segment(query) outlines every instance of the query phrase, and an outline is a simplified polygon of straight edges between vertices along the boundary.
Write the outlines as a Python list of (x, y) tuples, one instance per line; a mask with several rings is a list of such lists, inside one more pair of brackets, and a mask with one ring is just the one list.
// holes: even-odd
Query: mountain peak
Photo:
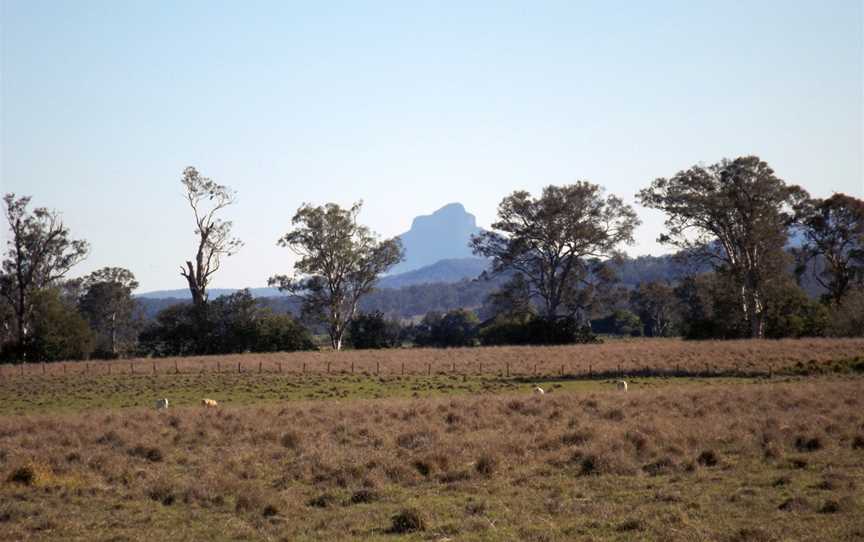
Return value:
[(464, 206), (461, 203), (455, 202), (446, 205), (440, 208), (429, 215), (422, 215), (414, 218), (411, 229), (412, 231), (419, 227), (421, 228), (428, 227), (437, 227), (446, 223), (454, 220), (476, 229), (476, 217), (465, 210)]
[(471, 236), (481, 231), (476, 224), (476, 217), (466, 211), (462, 203), (452, 202), (438, 209), (431, 214), (414, 217), (410, 231), (399, 236), (405, 250), (406, 259), (391, 270), (393, 274), (402, 273), (423, 267), (445, 259), (471, 258), (473, 254), (468, 245)]

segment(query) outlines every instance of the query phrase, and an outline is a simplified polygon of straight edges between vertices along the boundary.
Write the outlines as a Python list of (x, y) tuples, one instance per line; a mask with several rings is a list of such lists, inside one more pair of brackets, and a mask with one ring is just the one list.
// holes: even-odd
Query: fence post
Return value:
[(327, 374), (330, 374), (330, 370), (331, 364), (330, 362), (327, 362)]
[(403, 377), (405, 373), (405, 369), (404, 360), (401, 364), (401, 374)]
[(351, 373), (353, 376), (354, 372), (354, 363), (352, 360), (351, 365)]
[(455, 373), (456, 371), (456, 365), (454, 361), (452, 364), (452, 370), (451, 372)]
[(593, 378), (593, 367), (591, 363), (589, 363), (589, 379)]
[(482, 363), (481, 361), (479, 364), (479, 373), (481, 377), (483, 373), (483, 368)]
[(153, 361), (152, 366), (153, 375), (156, 375), (156, 371), (155, 362), (154, 363)]
[(302, 372), (305, 376), (306, 372), (306, 364), (304, 361), (302, 368)]
[(261, 374), (263, 369), (262, 368), (262, 363), (263, 362), (259, 361), (259, 374)]
[(277, 363), (279, 375), (280, 374), (282, 373), (282, 366), (281, 362), (279, 362)]
[[(23, 378), (24, 374), (24, 363), (22, 362), (20, 366), (20, 374)], [(65, 363), (64, 365), (64, 375), (65, 373)]]
[(563, 377), (564, 375), (564, 366), (562, 363), (560, 370), (560, 376)]
[(130, 362), (130, 374), (134, 374), (134, 366), (132, 362)]
[[(380, 375), (380, 361), (377, 361), (376, 359), (376, 376)], [(353, 367), (353, 363), (352, 362), (352, 367)], [(403, 367), (404, 367), (404, 363), (403, 362)], [(353, 371), (353, 369), (352, 368), (352, 373)], [(403, 368), (403, 373), (404, 371), (404, 369)]]
[(242, 372), (241, 367), (241, 362), (238, 362), (237, 366), (238, 370), (238, 374), (240, 374)]
[(506, 364), (506, 376), (509, 377), (510, 375), (510, 365), (508, 361)]
[(431, 376), (431, 363), (427, 363), (427, 376)]

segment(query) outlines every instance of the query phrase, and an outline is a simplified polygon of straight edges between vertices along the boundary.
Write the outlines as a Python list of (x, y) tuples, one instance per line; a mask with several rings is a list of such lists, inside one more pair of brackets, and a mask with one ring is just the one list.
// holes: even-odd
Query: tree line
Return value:
[[(544, 188), (538, 196), (519, 190), (501, 199), (492, 228), (471, 238), (473, 252), (490, 260), (490, 269), (474, 281), (486, 285), (480, 306), (429, 313), (419, 321), (388, 320), (382, 311), (361, 311), (361, 303), (375, 288), (377, 280), (405, 256), (399, 239), (382, 239), (358, 221), (363, 202), (345, 208), (333, 203), (317, 206), (303, 204), (292, 217), (291, 228), (276, 243), (297, 255), (292, 273), (272, 276), (268, 284), (291, 294), (297, 314), (282, 314), (253, 299), (247, 290), (210, 300), (207, 289), (225, 258), (236, 254), (244, 244), (232, 234), (232, 223), (221, 218), (222, 210), (237, 203), (235, 192), (188, 167), (180, 178), (194, 222), (196, 253), (179, 268), (190, 289), (192, 303), (168, 307), (147, 322), (133, 294), (139, 283), (128, 269), (107, 267), (73, 280), (66, 275), (89, 254), (88, 242), (74, 238), (57, 213), (41, 207), (29, 210), (31, 198), (8, 194), (2, 199), (10, 236), (0, 272), (0, 343), (4, 360), (27, 361), (139, 355), (183, 355), (254, 351), (279, 351), (315, 348), (314, 335), (326, 336), (330, 348), (380, 348), (413, 344), (423, 346), (462, 346), (478, 344), (555, 344), (596, 341), (598, 333), (658, 336), (681, 335), (690, 339), (838, 335), (864, 335), (864, 201), (841, 193), (825, 199), (812, 198), (803, 188), (785, 182), (759, 157), (746, 156), (706, 166), (698, 165), (654, 181), (636, 194), (638, 203), (666, 214), (665, 230), (659, 241), (677, 249), (675, 258), (695, 271), (669, 280), (655, 280), (624, 289), (616, 267), (640, 222), (634, 208), (598, 185), (584, 181)], [(819, 286), (824, 295), (811, 297), (800, 287), (806, 280)]]

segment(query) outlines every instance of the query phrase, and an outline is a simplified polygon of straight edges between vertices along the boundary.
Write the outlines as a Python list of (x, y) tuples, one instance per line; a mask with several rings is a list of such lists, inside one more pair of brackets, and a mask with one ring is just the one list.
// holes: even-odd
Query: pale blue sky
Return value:
[[(387, 237), (406, 231), (414, 215), (427, 214), (448, 202), (461, 201), (484, 227), (493, 221), (499, 199), (518, 188), (536, 192), (544, 185), (587, 179), (632, 202), (635, 192), (658, 176), (668, 176), (692, 164), (757, 153), (785, 179), (824, 197), (838, 190), (864, 198), (862, 174), (862, 9), (860, 1), (495, 2), (114, 2), (2, 0), (2, 141), (0, 191), (33, 195), (34, 204), (59, 209), (75, 235), (91, 241), (92, 256), (72, 273), (76, 276), (106, 265), (128, 267), (138, 276), (143, 290), (184, 287), (178, 266), (192, 254), (192, 223), (178, 179), (187, 164), (239, 192), (239, 204), (228, 213), (246, 247), (226, 262), (213, 287), (261, 286), (273, 273), (290, 271), (290, 252), (275, 245), (301, 202), (366, 200), (362, 220)], [(662, 229), (662, 215), (639, 208), (644, 223), (629, 254), (661, 253), (654, 240)]]

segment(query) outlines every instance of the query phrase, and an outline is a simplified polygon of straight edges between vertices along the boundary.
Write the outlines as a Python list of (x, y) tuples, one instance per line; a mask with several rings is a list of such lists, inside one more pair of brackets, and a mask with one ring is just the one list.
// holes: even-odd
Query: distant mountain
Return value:
[[(136, 294), (135, 297), (141, 299), (169, 299), (184, 300), (191, 299), (191, 292), (187, 289), (178, 289), (174, 290), (161, 290)], [(260, 288), (250, 288), (250, 292), (254, 298), (275, 297), (288, 295), (281, 292), (276, 288), (262, 287)], [(211, 299), (232, 294), (240, 289), (222, 289), (212, 289), (208, 290), (208, 297)]]
[(476, 278), (489, 267), (489, 262), (482, 258), (459, 258), (457, 259), (445, 259), (412, 271), (384, 277), (378, 283), (378, 288), (400, 288), (413, 285), (436, 283), (451, 283), (458, 282), (464, 279), (472, 279)]
[[(462, 258), (437, 261), (431, 265), (404, 273), (383, 277), (378, 284), (378, 288), (400, 288), (408, 286), (432, 283), (453, 283), (478, 277), (488, 266), (487, 260), (480, 258)], [(135, 296), (140, 299), (172, 299), (178, 301), (191, 299), (191, 295), (188, 289), (154, 291), (142, 293)], [(254, 298), (283, 297), (289, 295), (274, 288), (262, 287), (260, 288), (250, 288), (250, 292)], [(209, 297), (213, 299), (236, 292), (238, 289), (223, 289), (209, 289)]]
[(475, 216), (467, 212), (461, 203), (451, 203), (439, 209), (430, 215), (419, 216), (414, 219), (410, 230), (399, 236), (405, 250), (406, 259), (391, 270), (391, 274), (399, 274), (429, 266), (443, 260), (472, 258), (473, 254), (468, 245), (471, 236), (482, 231), (476, 224)]

